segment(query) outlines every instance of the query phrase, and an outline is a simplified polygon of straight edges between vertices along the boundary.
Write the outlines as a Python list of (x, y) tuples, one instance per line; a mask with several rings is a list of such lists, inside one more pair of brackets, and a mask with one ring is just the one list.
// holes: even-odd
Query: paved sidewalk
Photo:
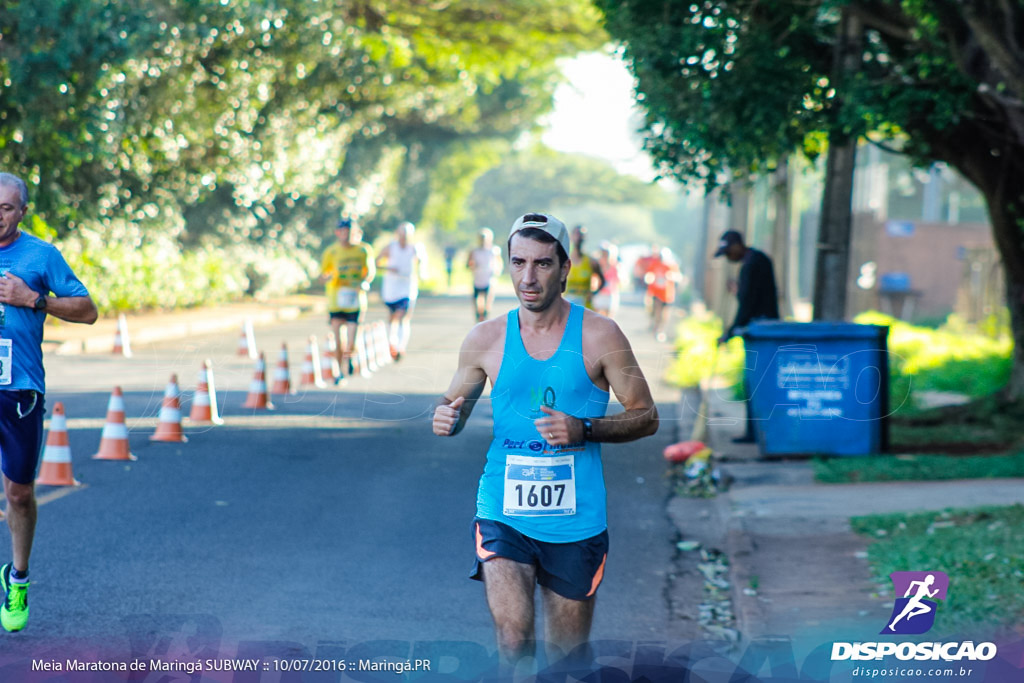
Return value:
[[(736, 630), (743, 641), (768, 637), (796, 638), (811, 634), (820, 640), (828, 634), (877, 634), (892, 609), (892, 596), (879, 595), (865, 555), (870, 539), (853, 533), (848, 518), (861, 515), (1024, 503), (1024, 480), (1013, 479), (847, 484), (815, 484), (809, 461), (761, 460), (756, 446), (730, 442), (742, 432), (743, 403), (729, 401), (711, 391), (708, 441), (719, 460), (722, 472), (733, 480), (730, 489), (709, 500), (675, 496), (669, 503), (669, 513), (684, 540), (698, 541), (706, 548), (716, 548), (728, 555), (730, 590)], [(704, 580), (694, 581), (695, 559), (684, 560), (679, 564), (687, 590), (676, 590), (674, 603), (699, 601)], [(675, 607), (684, 621), (695, 612), (680, 604)], [(693, 412), (692, 399), (683, 401), (682, 413)]]

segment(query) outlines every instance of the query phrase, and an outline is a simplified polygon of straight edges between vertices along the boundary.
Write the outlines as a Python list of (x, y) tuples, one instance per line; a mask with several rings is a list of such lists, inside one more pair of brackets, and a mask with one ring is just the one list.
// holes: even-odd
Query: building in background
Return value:
[[(982, 196), (964, 178), (943, 164), (926, 169), (913, 168), (908, 159), (866, 144), (859, 150), (854, 192), (847, 318), (865, 310), (879, 310), (906, 320), (936, 322), (955, 312), (972, 322), (997, 312), (1003, 304), (1002, 275)], [(703, 220), (704, 249), (703, 276), (704, 301), (724, 319), (731, 319), (733, 302), (726, 291), (731, 274), (725, 264), (709, 260), (718, 236), (727, 228), (744, 232), (748, 243), (768, 253), (776, 263), (783, 314), (809, 320), (823, 179), (821, 169), (794, 160), (786, 172), (763, 178), (746, 188), (732, 188), (730, 205), (712, 195)]]

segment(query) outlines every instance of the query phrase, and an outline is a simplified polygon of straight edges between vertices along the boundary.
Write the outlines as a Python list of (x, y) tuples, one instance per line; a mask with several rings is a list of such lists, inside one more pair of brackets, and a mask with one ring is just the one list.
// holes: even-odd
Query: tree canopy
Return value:
[[(974, 3), (952, 0), (697, 0), (689, 4), (662, 0), (596, 0), (605, 13), (607, 31), (618, 40), (638, 82), (638, 98), (646, 109), (646, 142), (662, 174), (710, 185), (768, 170), (797, 148), (816, 154), (830, 133), (863, 136), (907, 153), (922, 161), (944, 160), (973, 182), (986, 197), (996, 242), (1003, 260), (1016, 351), (1010, 395), (1024, 395), (1024, 114), (1024, 4), (1005, 2)], [(863, 27), (856, 50), (858, 68), (843, 72), (832, 67), (840, 19), (844, 13)]]
[(92, 221), (129, 220), (178, 233), (191, 241), (216, 232), (233, 239), (302, 239), (301, 225), (320, 222), (329, 225), (340, 210), (363, 215), (372, 224), (375, 215), (419, 218), (432, 190), (429, 171), (451, 152), (465, 156), (487, 147), (472, 147), (467, 140), (512, 140), (534, 124), (536, 116), (550, 108), (557, 58), (597, 45), (602, 39), (597, 12), (585, 0), (512, 0), (498, 4), (474, 0), (439, 5), (411, 0), (234, 0), (169, 0), (160, 4), (134, 0), (16, 0), (0, 6), (0, 167), (25, 175), (32, 186), (35, 211), (62, 232)]

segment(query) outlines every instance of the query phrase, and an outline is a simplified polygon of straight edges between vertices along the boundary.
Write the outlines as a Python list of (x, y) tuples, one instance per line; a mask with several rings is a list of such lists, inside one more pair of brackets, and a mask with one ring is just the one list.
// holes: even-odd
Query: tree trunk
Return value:
[[(1006, 390), (1007, 397), (1012, 400), (1024, 400), (1024, 161), (1020, 153), (1021, 145), (991, 132), (1001, 128), (988, 125), (988, 119), (964, 117), (958, 127), (945, 136), (932, 140), (933, 148), (976, 186), (985, 198), (995, 244), (1002, 263), (1005, 285), (1006, 304), (1010, 315), (1011, 333), (1014, 345), (1011, 373)], [(990, 113), (989, 119), (997, 118)]]
[[(852, 224), (852, 199), (857, 140), (840, 130), (833, 130), (830, 135), (816, 262), (814, 291), (812, 296), (814, 320), (841, 320), (845, 319), (849, 266), (850, 239)], [(839, 34), (835, 50), (834, 81), (842, 84), (846, 75), (855, 72), (860, 53), (858, 46), (862, 29), (860, 21), (844, 9), (839, 27)]]
[(772, 201), (775, 213), (772, 228), (771, 256), (773, 260), (778, 291), (780, 312), (783, 318), (791, 317), (794, 313), (790, 291), (790, 279), (789, 275), (790, 259), (789, 249), (792, 193), (789, 171), (789, 159), (781, 162), (771, 177)]
[(856, 150), (856, 140), (841, 140), (837, 134), (830, 138), (817, 249), (813, 296), (813, 319), (817, 321), (836, 321), (845, 319), (849, 266), (850, 239), (852, 224), (852, 196)]
[[(711, 226), (711, 215), (713, 203), (717, 201), (717, 195), (705, 194), (702, 205), (700, 230), (699, 231), (693, 266), (693, 285), (697, 298), (704, 302), (707, 301), (706, 283), (705, 278), (708, 260), (713, 252), (709, 247), (714, 238), (710, 236)], [(713, 243), (717, 246), (717, 240)]]
[(1015, 401), (1024, 399), (1024, 281), (1020, 280), (1012, 281), (1008, 276), (1006, 280), (1007, 298), (1011, 322), (1011, 328), (1014, 342), (1013, 359), (1010, 378), (1007, 389), (1008, 398)]
[(992, 189), (985, 192), (994, 238), (1002, 259), (1005, 283), (1006, 303), (1010, 315), (1011, 333), (1014, 344), (1011, 374), (1007, 388), (1007, 396), (1012, 400), (1024, 400), (1024, 217), (1024, 196), (1021, 192), (1021, 187), (1012, 181), (1022, 178), (1020, 174), (1014, 174), (1011, 178), (1002, 180)]

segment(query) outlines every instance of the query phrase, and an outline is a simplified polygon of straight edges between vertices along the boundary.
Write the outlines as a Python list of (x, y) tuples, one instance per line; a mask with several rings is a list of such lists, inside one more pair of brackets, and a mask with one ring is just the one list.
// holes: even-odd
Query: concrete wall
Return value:
[[(865, 215), (857, 216), (851, 257), (851, 313), (871, 307), (908, 318), (945, 316), (956, 308), (958, 297), (968, 277), (971, 264), (969, 259), (971, 250), (995, 251), (990, 227), (983, 223), (957, 223), (910, 221), (880, 221)], [(903, 272), (909, 276), (911, 293), (904, 297), (883, 292), (884, 275)], [(857, 286), (861, 265), (869, 261), (876, 263), (876, 284), (872, 290), (865, 291)]]

